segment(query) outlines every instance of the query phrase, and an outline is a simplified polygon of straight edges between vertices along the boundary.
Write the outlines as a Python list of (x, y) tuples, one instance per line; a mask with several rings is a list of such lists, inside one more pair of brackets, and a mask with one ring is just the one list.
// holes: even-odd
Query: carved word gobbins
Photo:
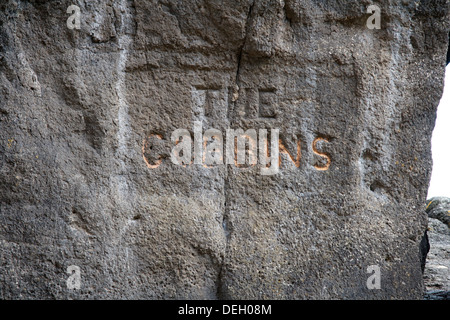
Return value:
[[(184, 166), (195, 164), (202, 165), (207, 168), (217, 165), (234, 165), (239, 168), (246, 167), (252, 167), (260, 163), (260, 173), (263, 175), (273, 175), (278, 173), (281, 163), (281, 154), (285, 154), (293, 163), (297, 168), (300, 167), (301, 154), (300, 139), (297, 143), (296, 153), (295, 158), (283, 143), (279, 136), (279, 129), (270, 129), (270, 148), (269, 150), (268, 129), (259, 129), (258, 132), (254, 129), (249, 129), (244, 132), (243, 129), (226, 129), (225, 151), (224, 148), (224, 138), (222, 132), (216, 129), (208, 129), (203, 133), (201, 121), (194, 121), (194, 139), (192, 139), (191, 133), (186, 129), (178, 129), (174, 131), (171, 136), (171, 141), (174, 145), (169, 156), (173, 164)], [(151, 153), (152, 147), (150, 143), (150, 138), (163, 139), (160, 134), (151, 134), (148, 138), (143, 141), (142, 151), (144, 160), (148, 168), (155, 169), (161, 165), (163, 158), (161, 155), (155, 155), (158, 157), (152, 163), (145, 154)], [(317, 137), (312, 144), (312, 149), (315, 154), (327, 160), (325, 165), (314, 165), (316, 170), (323, 171), (328, 170), (331, 164), (331, 159), (329, 155), (318, 150), (318, 143), (321, 141), (329, 142), (325, 137)]]

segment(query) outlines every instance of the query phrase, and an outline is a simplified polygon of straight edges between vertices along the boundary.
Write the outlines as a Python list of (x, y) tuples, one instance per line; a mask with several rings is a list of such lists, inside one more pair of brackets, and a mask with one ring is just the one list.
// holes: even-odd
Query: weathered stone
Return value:
[[(449, 27), (449, 12), (446, 0), (381, 2), (381, 29), (367, 28), (369, 1), (261, 0), (214, 1), (8, 0), (0, 4), (0, 280), (0, 298), (82, 298), (217, 299), (230, 298), (323, 299), (422, 298), (423, 290), (419, 246), (427, 222), (423, 204), (431, 171), (430, 140), (442, 88)], [(176, 129), (186, 129), (193, 134), (197, 120), (204, 130), (214, 128), (225, 135), (227, 128), (258, 131), (279, 129), (281, 167), (277, 174), (261, 175), (261, 165), (239, 167), (232, 164), (201, 165), (198, 157), (190, 164), (178, 165), (171, 162), (172, 134)], [(381, 273), (381, 289), (368, 289), (368, 266), (378, 266)], [(75, 4), (80, 8), (80, 30), (69, 19), (68, 7)], [(79, 266), (80, 286), (67, 283), (69, 266)]]
[(450, 228), (450, 198), (444, 197), (434, 197), (432, 198), (427, 200), (427, 204), (426, 211), (429, 217), (432, 218), (437, 219), (444, 223), (445, 224)]

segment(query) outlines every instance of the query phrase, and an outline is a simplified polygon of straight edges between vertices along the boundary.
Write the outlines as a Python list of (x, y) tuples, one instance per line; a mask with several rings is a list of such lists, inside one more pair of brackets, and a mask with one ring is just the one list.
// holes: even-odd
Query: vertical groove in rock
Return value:
[[(224, 207), (224, 211), (222, 225), (223, 230), (226, 241), (225, 254), (223, 258), (218, 278), (217, 290), (217, 294), (218, 299), (226, 299), (227, 297), (223, 287), (224, 267), (226, 261), (232, 229), (229, 219), (230, 204), (229, 193), (230, 190), (229, 177), (232, 173), (232, 169), (227, 164), (224, 188), (225, 198)], [(255, 0), (250, 3), (247, 13), (244, 28), (244, 35), (241, 46), (240, 46), (237, 59), (237, 64), (233, 87), (229, 88), (234, 92), (230, 95), (233, 95), (235, 90), (240, 91), (239, 86), (240, 80), (239, 78), (241, 69), (242, 57), (244, 53), (244, 49), (251, 24), (251, 18), (252, 10), (255, 4)], [(227, 115), (228, 119), (228, 123), (232, 123), (234, 112), (227, 111)], [(230, 97), (229, 97), (233, 104), (236, 102)]]
[(237, 66), (236, 70), (235, 83), (238, 87), (239, 85), (239, 77), (242, 59), (243, 54), (244, 52), (244, 48), (246, 44), (248, 33), (249, 35), (249, 30), (251, 27), (251, 16), (254, 5), (256, 0), (253, 0), (249, 7), (246, 18), (246, 20), (244, 28), (245, 32), (241, 47), (239, 49), (237, 61)]

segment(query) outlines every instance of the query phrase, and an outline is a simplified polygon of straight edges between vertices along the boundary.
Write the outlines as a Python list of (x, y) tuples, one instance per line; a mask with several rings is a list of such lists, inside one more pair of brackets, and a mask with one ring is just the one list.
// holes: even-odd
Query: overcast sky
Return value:
[(436, 125), (433, 132), (432, 143), (433, 167), (431, 182), (428, 192), (428, 198), (436, 196), (443, 196), (450, 197), (450, 64), (446, 67), (445, 87), (443, 96), (438, 107)]

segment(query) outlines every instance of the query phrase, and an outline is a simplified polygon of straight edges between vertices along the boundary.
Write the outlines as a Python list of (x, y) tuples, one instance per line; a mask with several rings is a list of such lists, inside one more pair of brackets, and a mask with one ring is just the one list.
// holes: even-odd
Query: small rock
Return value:
[(450, 198), (444, 197), (434, 197), (426, 201), (428, 202), (427, 203), (426, 212), (427, 213), (429, 217), (437, 219), (441, 221), (447, 225), (449, 228), (450, 226)]
[(450, 298), (450, 230), (442, 221), (432, 218), (428, 218), (429, 224), (427, 234), (428, 236), (430, 247), (426, 260), (424, 275), (424, 282), (426, 289), (425, 299), (430, 300), (445, 300)]

